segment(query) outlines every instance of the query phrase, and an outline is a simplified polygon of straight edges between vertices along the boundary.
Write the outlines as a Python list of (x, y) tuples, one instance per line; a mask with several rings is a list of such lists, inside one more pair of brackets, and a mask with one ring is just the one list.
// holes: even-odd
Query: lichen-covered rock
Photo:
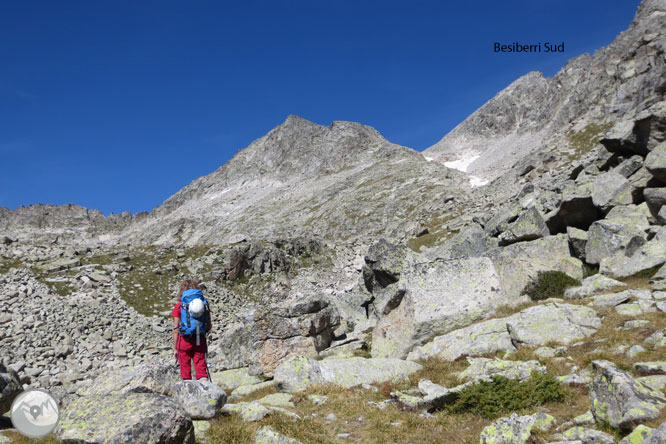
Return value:
[(654, 429), (650, 435), (645, 440), (642, 444), (666, 444), (666, 422), (661, 424), (658, 428)]
[(255, 384), (244, 385), (237, 388), (232, 392), (229, 398), (230, 401), (235, 401), (241, 398), (257, 391), (262, 390), (274, 386), (274, 380), (270, 380), (261, 383)]
[(127, 368), (111, 371), (102, 375), (95, 379), (84, 384), (78, 392), (79, 396), (87, 396), (107, 394), (142, 393), (156, 393), (166, 395), (172, 395), (174, 385), (182, 380), (178, 372), (177, 366), (163, 362), (148, 363), (140, 364)]
[(257, 384), (263, 381), (258, 377), (250, 374), (248, 369), (248, 367), (240, 368), (216, 372), (212, 372), (211, 377), (213, 381), (225, 391), (231, 391), (241, 386)]
[(659, 219), (659, 213), (663, 206), (666, 205), (666, 188), (646, 188), (643, 190), (643, 194), (646, 203), (650, 212), (655, 219)]
[(268, 426), (263, 426), (257, 430), (255, 437), (255, 444), (302, 444), (296, 440), (283, 435), (278, 433)]
[(508, 417), (499, 419), (492, 424), (484, 428), (480, 436), (480, 444), (522, 444), (527, 443), (531, 436), (533, 430), (540, 430), (547, 431), (555, 422), (555, 418), (549, 415), (543, 413), (539, 413), (532, 415), (519, 416), (515, 413)]
[(624, 278), (666, 263), (666, 238), (658, 236), (649, 241), (634, 252), (632, 256), (628, 257), (621, 252), (609, 257), (602, 259), (600, 266), (600, 272), (605, 275), (615, 278)]
[(584, 279), (579, 287), (568, 288), (565, 290), (564, 297), (568, 299), (575, 299), (584, 298), (599, 293), (621, 287), (625, 287), (627, 284), (607, 277), (600, 274), (595, 274)]
[(659, 416), (660, 412), (666, 404), (666, 397), (660, 392), (636, 379), (628, 373), (618, 369), (614, 364), (608, 361), (594, 361), (593, 366), (602, 372), (594, 380), (590, 392), (591, 409), (597, 422), (604, 422), (609, 424), (613, 427), (625, 429), (633, 426), (639, 423), (654, 419)]
[(107, 443), (119, 444), (123, 443), (144, 444), (194, 444), (193, 428), (191, 420), (171, 398), (153, 393), (128, 393), (109, 395), (97, 395), (74, 400), (61, 411), (59, 422), (53, 434), (64, 442)]
[(273, 393), (275, 394), (270, 394), (256, 401), (264, 405), (276, 407), (289, 407), (291, 408), (296, 407), (292, 401), (292, 395), (285, 393)]
[(622, 439), (618, 444), (641, 444), (652, 435), (654, 429), (651, 428), (644, 425), (640, 424), (629, 434)]
[(594, 309), (576, 305), (551, 303), (527, 308), (519, 313), (507, 319), (507, 327), (514, 345), (517, 343), (532, 346), (544, 345), (552, 340), (563, 344), (568, 344), (576, 340), (584, 338), (596, 332), (601, 324), (601, 320)]
[(510, 361), (497, 359), (479, 358), (471, 358), (466, 358), (470, 364), (468, 368), (458, 374), (459, 379), (475, 381), (491, 379), (496, 376), (501, 376), (510, 379), (526, 380), (531, 376), (532, 372), (547, 373), (547, 368), (535, 360), (525, 361)]
[(618, 205), (627, 205), (633, 202), (631, 185), (627, 179), (621, 175), (615, 172), (608, 172), (598, 177), (593, 183), (592, 196), (593, 204), (602, 211), (607, 211), (612, 207)]
[(173, 397), (183, 408), (192, 419), (209, 419), (214, 417), (220, 412), (226, 401), (227, 397), (225, 391), (211, 382), (198, 380), (199, 381), (182, 381), (174, 385), (173, 393)]
[(405, 358), (414, 347), (437, 335), (468, 325), (472, 322), (482, 318), (507, 302), (501, 290), (500, 282), (492, 262), (487, 257), (440, 260), (416, 264), (403, 272), (399, 283), (406, 291), (398, 307), (379, 320), (373, 332), (371, 353), (373, 357)]
[(593, 306), (602, 307), (610, 307), (617, 306), (631, 300), (631, 293), (628, 291), (620, 291), (622, 292), (603, 294), (594, 297), (592, 303)]
[(580, 426), (576, 426), (564, 431), (561, 435), (557, 436), (568, 441), (578, 440), (584, 444), (615, 444), (615, 440), (613, 436), (607, 433), (601, 431)]
[(426, 406), (429, 404), (422, 397), (416, 396), (411, 395), (400, 391), (390, 392), (390, 398), (395, 402), (397, 406), (403, 409), (411, 410), (415, 410)]
[(406, 246), (393, 244), (381, 238), (379, 241), (371, 245), (364, 259), (366, 264), (363, 268), (363, 276), (366, 287), (370, 292), (386, 287), (398, 281), (409, 254), (409, 251)]
[(266, 407), (257, 402), (241, 402), (243, 403), (231, 404), (226, 404), (223, 408), (223, 410), (229, 413), (234, 413), (239, 415), (244, 422), (255, 422), (261, 420), (270, 414), (270, 410)]
[(371, 384), (389, 381), (397, 382), (405, 380), (409, 375), (422, 369), (421, 365), (414, 362), (388, 358), (376, 358), (368, 359), (359, 357), (345, 358), (333, 358), (317, 361), (300, 357), (289, 360), (279, 366), (275, 373), (275, 382), (278, 389), (282, 392), (299, 392), (313, 385), (332, 384), (347, 388), (363, 384)]
[(467, 387), (468, 387), (475, 383), (472, 381), (459, 385), (453, 388), (446, 388), (427, 379), (421, 379), (418, 384), (419, 391), (424, 395), (423, 401), (434, 408), (440, 408), (444, 405), (454, 402), (459, 396), (461, 391)]
[(499, 246), (505, 246), (518, 242), (535, 240), (549, 235), (550, 233), (542, 216), (536, 208), (532, 207), (523, 212), (516, 221), (511, 224), (499, 237)]
[(0, 362), (0, 412), (5, 412), (9, 410), (14, 399), (22, 390), (22, 386), (18, 374), (10, 368), (6, 367)]

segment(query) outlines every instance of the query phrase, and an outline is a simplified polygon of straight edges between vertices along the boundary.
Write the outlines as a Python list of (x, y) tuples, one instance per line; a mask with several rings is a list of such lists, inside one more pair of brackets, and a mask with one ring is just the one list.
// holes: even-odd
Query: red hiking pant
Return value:
[(207, 349), (205, 338), (202, 336), (200, 339), (200, 345), (196, 347), (196, 338), (185, 338), (179, 334), (177, 342), (178, 359), (180, 366), (181, 378), (187, 380), (192, 379), (191, 372), (191, 361), (193, 361), (195, 370), (196, 380), (205, 377), (210, 379), (207, 370), (206, 357), (205, 357)]

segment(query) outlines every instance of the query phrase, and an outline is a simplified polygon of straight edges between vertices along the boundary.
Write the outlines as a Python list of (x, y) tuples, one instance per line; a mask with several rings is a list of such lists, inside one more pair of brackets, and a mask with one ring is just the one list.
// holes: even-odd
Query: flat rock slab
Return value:
[(577, 287), (569, 288), (565, 290), (564, 297), (568, 299), (579, 299), (587, 297), (606, 291), (621, 287), (626, 287), (625, 283), (621, 282), (599, 274), (596, 274), (584, 279), (581, 286)]
[(333, 358), (317, 361), (303, 357), (295, 357), (280, 365), (276, 370), (274, 380), (279, 391), (284, 392), (299, 392), (313, 385), (332, 384), (347, 388), (363, 384), (373, 384), (388, 381), (398, 382), (406, 379), (409, 375), (422, 369), (421, 365), (415, 362), (388, 358), (376, 358), (368, 359), (359, 357), (349, 358)]
[(174, 385), (173, 393), (173, 397), (183, 408), (192, 419), (209, 419), (214, 417), (220, 412), (226, 401), (227, 397), (225, 391), (219, 387), (207, 381), (182, 381)]
[(248, 368), (240, 368), (238, 369), (227, 370), (212, 373), (211, 379), (225, 391), (231, 391), (241, 386), (257, 384), (262, 382), (262, 380), (256, 376), (250, 375)]
[(458, 374), (459, 379), (476, 381), (481, 380), (489, 380), (496, 376), (501, 376), (510, 379), (526, 380), (531, 376), (532, 372), (547, 373), (547, 368), (535, 360), (525, 361), (512, 361), (496, 359), (480, 358), (466, 358), (470, 364), (468, 368)]
[(592, 303), (593, 306), (604, 307), (610, 307), (617, 306), (631, 300), (631, 294), (627, 291), (623, 291), (616, 293), (602, 294), (594, 297)]
[(480, 444), (524, 444), (528, 442), (531, 436), (533, 430), (548, 430), (555, 422), (555, 418), (544, 413), (539, 413), (532, 415), (519, 416), (515, 413), (508, 417), (499, 419), (490, 425), (484, 428), (480, 436)]
[(593, 366), (602, 372), (594, 380), (590, 389), (591, 410), (597, 422), (605, 422), (616, 428), (624, 429), (632, 427), (639, 423), (657, 418), (662, 410), (666, 405), (666, 398), (663, 393), (641, 382), (628, 373), (618, 369), (614, 364), (608, 361), (593, 361)]
[(64, 442), (153, 444), (167, 444), (194, 443), (193, 424), (175, 401), (163, 395), (148, 393), (125, 393), (121, 395), (99, 395), (80, 398), (73, 401), (61, 412), (59, 423), (53, 434)]
[(601, 261), (600, 268), (600, 272), (605, 275), (615, 278), (624, 278), (666, 263), (666, 238), (657, 236), (639, 248), (632, 256), (628, 257), (622, 253), (618, 253)]
[(270, 414), (270, 410), (266, 407), (257, 402), (242, 402), (244, 403), (230, 404), (226, 404), (223, 408), (223, 410), (229, 413), (234, 413), (239, 415), (244, 422), (255, 422), (261, 420)]
[(275, 407), (287, 407), (294, 408), (295, 406), (292, 400), (292, 395), (285, 393), (276, 393), (265, 396), (257, 401), (262, 404)]
[(407, 357), (412, 360), (427, 359), (435, 356), (448, 360), (455, 360), (464, 356), (477, 356), (500, 351), (515, 352), (517, 345), (541, 346), (551, 342), (558, 342), (566, 344), (579, 340), (595, 333), (602, 322), (594, 309), (577, 305), (556, 303), (549, 303), (528, 308), (508, 317), (483, 321), (435, 338), (430, 342), (413, 350)]

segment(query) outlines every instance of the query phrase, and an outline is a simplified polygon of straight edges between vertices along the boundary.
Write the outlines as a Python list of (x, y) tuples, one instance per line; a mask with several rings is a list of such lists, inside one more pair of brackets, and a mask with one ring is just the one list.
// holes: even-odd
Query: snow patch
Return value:
[(490, 182), (486, 179), (483, 179), (479, 177), (471, 175), (469, 177), (470, 183), (472, 187), (477, 187), (486, 185)]
[(466, 172), (468, 168), (474, 161), (480, 157), (480, 154), (471, 154), (473, 155), (464, 156), (457, 160), (443, 163), (447, 167), (461, 171)]

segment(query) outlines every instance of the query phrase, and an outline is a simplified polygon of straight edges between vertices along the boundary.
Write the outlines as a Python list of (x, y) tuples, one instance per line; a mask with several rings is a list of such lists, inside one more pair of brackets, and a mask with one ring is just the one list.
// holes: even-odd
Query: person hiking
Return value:
[(184, 280), (179, 286), (179, 301), (174, 308), (171, 315), (174, 319), (173, 339), (174, 343), (174, 356), (180, 367), (180, 372), (182, 379), (187, 380), (192, 379), (191, 370), (191, 364), (193, 360), (196, 380), (210, 380), (207, 363), (207, 351), (206, 333), (210, 331), (211, 319), (208, 304), (198, 283), (193, 280)]

